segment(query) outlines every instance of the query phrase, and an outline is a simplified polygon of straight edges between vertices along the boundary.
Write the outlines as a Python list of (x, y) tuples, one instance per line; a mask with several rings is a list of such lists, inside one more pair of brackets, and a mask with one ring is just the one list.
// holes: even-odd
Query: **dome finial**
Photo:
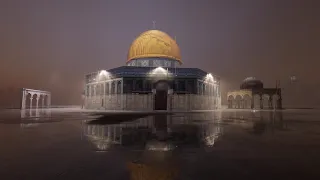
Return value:
[(156, 21), (153, 21), (153, 29), (157, 28), (156, 27)]

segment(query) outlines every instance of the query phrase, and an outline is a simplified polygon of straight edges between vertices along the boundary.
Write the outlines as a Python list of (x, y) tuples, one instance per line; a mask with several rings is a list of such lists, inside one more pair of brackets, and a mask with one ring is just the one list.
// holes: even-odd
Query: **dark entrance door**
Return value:
[(158, 81), (156, 85), (156, 93), (154, 99), (154, 110), (167, 110), (167, 101), (168, 87), (168, 83), (165, 81)]
[(167, 91), (161, 90), (157, 90), (155, 96), (155, 108), (153, 109), (158, 110), (167, 110)]

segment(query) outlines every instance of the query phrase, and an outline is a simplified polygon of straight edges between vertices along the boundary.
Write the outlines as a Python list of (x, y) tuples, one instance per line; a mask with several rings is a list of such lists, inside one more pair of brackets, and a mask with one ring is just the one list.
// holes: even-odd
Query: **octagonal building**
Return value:
[(172, 111), (209, 110), (221, 108), (220, 78), (210, 73), (204, 71), (198, 68), (183, 68), (179, 67), (183, 64), (178, 44), (167, 33), (157, 30), (148, 30), (137, 37), (130, 46), (125, 66), (115, 68), (106, 70), (99, 70), (85, 76), (84, 99), (84, 108), (89, 109), (116, 110), (136, 110), (141, 111), (164, 110)]

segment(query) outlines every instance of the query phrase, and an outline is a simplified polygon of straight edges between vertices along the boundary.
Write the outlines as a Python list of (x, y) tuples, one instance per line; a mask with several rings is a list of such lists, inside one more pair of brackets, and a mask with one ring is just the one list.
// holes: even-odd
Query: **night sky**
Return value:
[[(132, 41), (141, 33), (152, 28), (152, 20), (156, 21), (156, 28), (176, 37), (182, 53), (183, 67), (197, 67), (221, 76), (223, 98), (225, 99), (226, 91), (238, 88), (242, 80), (249, 76), (253, 76), (263, 81), (266, 87), (275, 87), (275, 81), (280, 79), (283, 90), (284, 105), (288, 104), (304, 106), (320, 106), (320, 82), (319, 78), (320, 62), (320, 1), (315, 0), (165, 0), (12, 0), (0, 0), (0, 55), (1, 63), (0, 89), (16, 88), (21, 87), (49, 90), (53, 95), (53, 104), (80, 104), (85, 74), (91, 72), (102, 69), (108, 69), (124, 65), (128, 49)], [(294, 74), (298, 81), (291, 85), (290, 78)]]

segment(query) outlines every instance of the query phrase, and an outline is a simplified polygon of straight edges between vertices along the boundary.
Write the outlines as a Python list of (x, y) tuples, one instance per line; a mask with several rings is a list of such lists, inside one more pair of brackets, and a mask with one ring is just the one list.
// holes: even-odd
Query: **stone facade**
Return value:
[[(150, 93), (151, 94), (116, 94), (103, 96), (87, 97), (85, 100), (85, 108), (88, 109), (111, 110), (123, 110), (146, 111), (152, 111), (154, 106), (154, 94)], [(221, 98), (207, 95), (182, 94), (181, 94), (169, 94), (167, 104), (168, 110), (173, 111), (180, 111), (203, 110), (208, 110), (219, 109), (221, 106), (220, 99)]]

